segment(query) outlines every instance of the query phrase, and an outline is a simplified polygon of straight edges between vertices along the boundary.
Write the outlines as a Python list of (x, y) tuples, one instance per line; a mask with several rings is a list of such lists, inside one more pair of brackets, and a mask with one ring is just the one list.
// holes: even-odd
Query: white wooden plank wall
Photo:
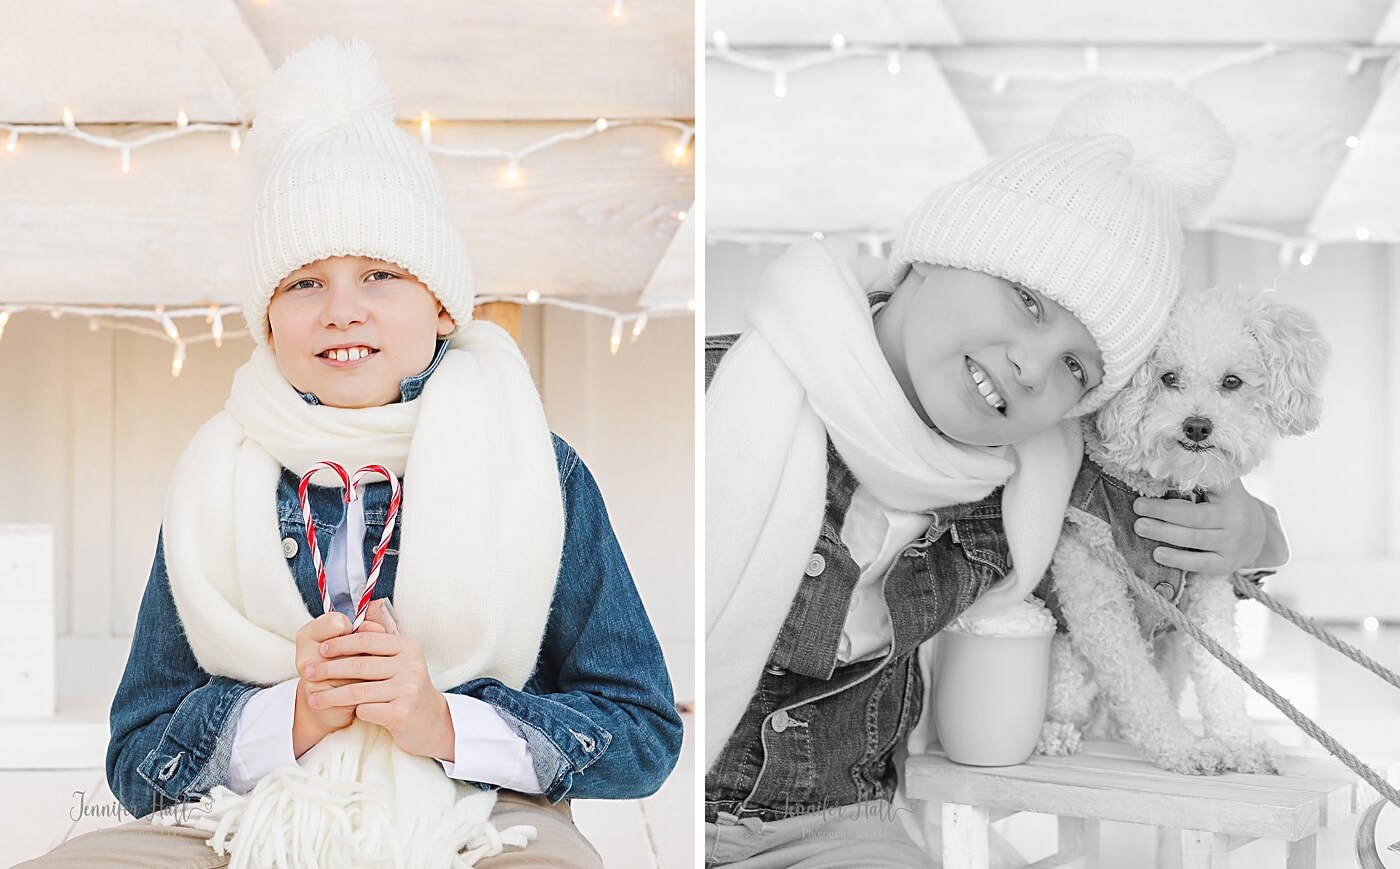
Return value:
[[(233, 373), (252, 350), (248, 339), (190, 345), (182, 377), (170, 378), (171, 346), (147, 337), (106, 331), (90, 333), (82, 320), (23, 313), (12, 318), (0, 343), (0, 453), (7, 469), (0, 523), (46, 523), (54, 525), (54, 596), (60, 694), (109, 693), (120, 675), (154, 552), (167, 480), (186, 441), (225, 401)], [(667, 649), (678, 691), (692, 685), (693, 635), (693, 319), (653, 318), (642, 336), (613, 356), (607, 352), (609, 322), (570, 313), (557, 321), (534, 308), (523, 311), (521, 342), (543, 392), (552, 427), (579, 449), (597, 478), (644, 599)]]

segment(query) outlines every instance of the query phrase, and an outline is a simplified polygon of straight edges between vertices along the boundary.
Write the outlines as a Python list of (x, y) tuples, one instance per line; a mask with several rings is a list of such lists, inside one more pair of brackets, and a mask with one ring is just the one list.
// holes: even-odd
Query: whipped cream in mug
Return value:
[(1044, 603), (1031, 596), (1008, 608), (976, 618), (959, 617), (946, 627), (946, 631), (982, 636), (1020, 636), (1052, 633), (1056, 630), (1057, 622)]

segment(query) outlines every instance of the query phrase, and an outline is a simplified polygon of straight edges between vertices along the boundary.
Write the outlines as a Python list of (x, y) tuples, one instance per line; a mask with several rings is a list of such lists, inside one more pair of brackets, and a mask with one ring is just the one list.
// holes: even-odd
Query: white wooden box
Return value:
[(6, 631), (0, 632), (0, 718), (47, 717), (55, 713), (55, 613), (54, 609), (53, 530), (51, 525), (0, 524), (0, 604), (8, 615)]

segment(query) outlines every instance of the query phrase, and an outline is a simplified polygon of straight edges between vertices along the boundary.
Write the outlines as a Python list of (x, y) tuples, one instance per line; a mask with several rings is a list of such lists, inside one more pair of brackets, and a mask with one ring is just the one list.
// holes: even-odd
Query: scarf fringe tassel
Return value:
[(467, 869), (486, 857), (500, 854), (506, 846), (523, 848), (538, 835), (534, 827), (521, 825), (499, 830), (488, 818), (496, 794), (486, 791), (457, 801), (450, 811), (440, 816), (432, 830), (426, 822), (415, 823), (410, 831), (397, 831), (389, 804), (356, 782), (331, 782), (289, 765), (273, 771), (246, 797), (219, 785), (186, 811), (156, 813), (152, 823), (164, 826), (178, 824), (211, 833), (208, 844), (219, 856), (230, 855), (229, 869), (272, 867), (279, 869), (332, 869), (354, 865), (416, 869), (420, 867)]

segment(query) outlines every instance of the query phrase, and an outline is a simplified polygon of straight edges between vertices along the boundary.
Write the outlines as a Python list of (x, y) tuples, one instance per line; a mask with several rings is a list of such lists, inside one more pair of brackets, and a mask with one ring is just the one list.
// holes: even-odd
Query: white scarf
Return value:
[[(418, 400), (361, 410), (309, 405), (283, 377), (270, 350), (261, 346), (236, 374), (226, 408), (206, 423), (185, 450), (172, 476), (164, 512), (164, 551), (174, 599), (193, 652), (205, 671), (264, 686), (295, 677), (295, 633), (318, 613), (308, 613), (281, 547), (275, 492), (282, 467), (300, 475), (322, 459), (336, 461), (350, 470), (378, 462), (404, 479), (394, 603), (399, 631), (420, 644), (434, 685), (440, 692), (476, 677), (492, 677), (519, 690), (531, 674), (538, 654), (559, 568), (564, 526), (562, 496), (550, 432), (526, 363), (510, 336), (494, 324), (471, 320), (454, 338)], [(300, 758), (300, 766), (275, 769), (245, 797), (218, 786), (180, 821), (209, 829), (217, 851), (234, 832), (232, 865), (313, 865), (350, 865), (381, 857), (389, 866), (468, 866), (508, 844), (524, 845), (526, 827), (499, 834), (488, 821), (495, 794), (448, 778), (437, 760), (405, 753), (382, 727), (358, 720), (325, 738)]]
[(715, 373), (706, 395), (706, 768), (712, 767), (748, 705), (804, 573), (803, 568), (819, 535), (826, 497), (825, 443), (827, 435), (859, 481), (884, 505), (908, 511), (925, 511), (978, 500), (1005, 482), (1004, 521), (1018, 575), (1014, 570), (975, 604), (980, 613), (1021, 600), (1043, 575), (1054, 548), (1081, 450), (1077, 424), (1069, 421), (1011, 447), (973, 447), (948, 440), (923, 424), (896, 380), (876, 340), (867, 295), (853, 263), (833, 248), (811, 239), (797, 243), (770, 266), (746, 301), (750, 329), (734, 344)]

